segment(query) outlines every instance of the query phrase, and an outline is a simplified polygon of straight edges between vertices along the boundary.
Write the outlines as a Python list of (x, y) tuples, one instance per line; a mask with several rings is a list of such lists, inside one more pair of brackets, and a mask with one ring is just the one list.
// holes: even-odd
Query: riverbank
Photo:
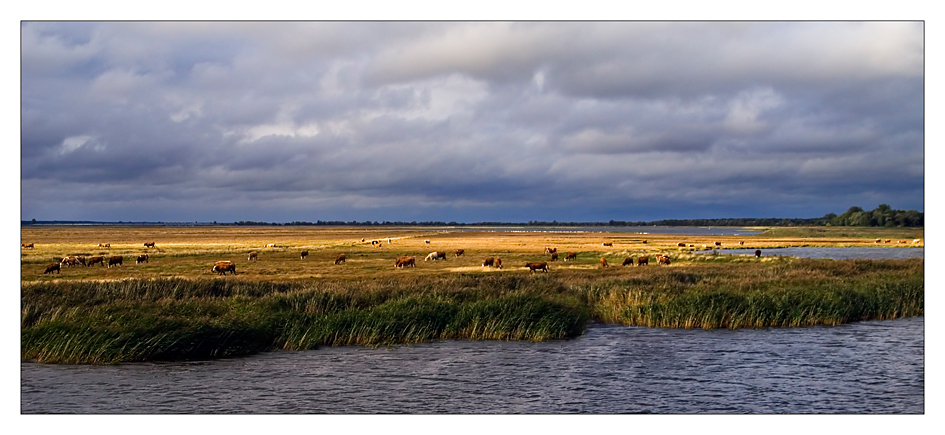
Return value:
[(750, 328), (815, 325), (924, 315), (924, 260), (827, 260), (785, 259), (765, 262), (695, 263), (677, 266), (563, 270), (547, 274), (522, 272), (389, 275), (358, 279), (347, 278), (270, 281), (223, 278), (133, 278), (113, 281), (63, 280), (21, 283), (21, 359), (53, 363), (104, 364), (134, 361), (185, 360), (229, 357), (276, 349), (301, 350), (323, 346), (400, 344), (442, 339), (479, 340), (555, 340), (580, 336), (589, 320), (617, 324), (685, 328)]

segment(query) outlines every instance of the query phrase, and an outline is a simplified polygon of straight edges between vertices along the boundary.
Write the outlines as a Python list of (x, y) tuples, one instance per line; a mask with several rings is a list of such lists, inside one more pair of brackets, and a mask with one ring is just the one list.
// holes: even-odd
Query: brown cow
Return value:
[(346, 263), (346, 254), (344, 253), (340, 253), (336, 258), (334, 264)]
[(428, 239), (427, 239), (423, 241), (427, 244), (429, 244), (432, 242)]
[(495, 259), (492, 257), (487, 257), (484, 261), (482, 265), (484, 267), (489, 266), (493, 266), (494, 264)]
[(646, 244), (647, 242), (647, 240), (642, 240), (642, 242), (640, 243)]
[(108, 258), (108, 263), (107, 267), (110, 267), (114, 265), (121, 268), (123, 260), (123, 256), (112, 256)]
[(575, 260), (577, 255), (577, 253), (572, 253), (570, 252), (566, 254), (564, 261)]
[(657, 255), (658, 264), (665, 265), (669, 265), (670, 263), (670, 258), (667, 256), (661, 255)]
[(761, 256), (761, 251), (760, 249), (756, 249), (754, 254), (755, 254), (756, 257), (760, 258)]
[(684, 243), (677, 243), (677, 246), (680, 247), (686, 247), (686, 244)]
[(622, 262), (622, 266), (633, 265), (633, 258), (631, 257), (626, 257), (624, 261)]
[(875, 242), (873, 242), (878, 244), (882, 242), (882, 240), (880, 239), (875, 239)]
[(642, 256), (640, 257), (639, 258), (637, 264), (639, 266), (643, 266), (648, 265), (648, 257)]
[(739, 241), (739, 245), (744, 245), (744, 241)]
[(395, 267), (401, 268), (409, 266), (410, 267), (416, 267), (415, 257), (403, 256), (397, 258), (395, 262)]
[(609, 266), (605, 258), (603, 257), (600, 258), (600, 263), (601, 267), (605, 267), (603, 268), (609, 267)]
[(530, 271), (543, 270), (544, 272), (548, 272), (547, 266), (547, 262), (528, 262), (524, 265), (530, 269)]
[(226, 275), (226, 272), (230, 272), (235, 275), (236, 273), (236, 268), (235, 264), (230, 261), (218, 261), (214, 263), (214, 264), (211, 270), (213, 272), (218, 273), (221, 275)]
[(99, 263), (103, 266), (105, 265), (104, 262), (104, 257), (102, 256), (93, 256), (88, 259), (88, 261), (87, 265), (90, 266), (95, 265), (93, 264)]
[(459, 249), (455, 251), (455, 256), (458, 257), (463, 255), (464, 253), (464, 249)]
[(24, 244), (26, 243), (22, 244), (22, 248), (29, 249), (34, 249), (34, 243), (32, 243)]
[(45, 269), (44, 274), (48, 273), (52, 273), (54, 270), (57, 274), (61, 274), (61, 270), (60, 263), (52, 263), (47, 265)]
[(258, 253), (255, 251), (250, 251), (248, 254), (248, 261), (258, 261)]
[(69, 267), (76, 266), (78, 263), (76, 257), (68, 256), (64, 257), (61, 261), (59, 265)]
[(266, 248), (272, 248), (276, 247), (276, 244), (274, 243), (270, 243), (265, 245)]
[(100, 243), (97, 247), (110, 248), (110, 243)]
[(901, 244), (905, 244), (906, 242), (906, 240), (898, 240), (898, 243)]
[(557, 252), (557, 248), (555, 246), (554, 248), (546, 247), (545, 249), (545, 253), (552, 254), (550, 253), (555, 253)]
[(148, 261), (149, 257), (148, 254), (142, 254), (138, 256), (136, 260), (136, 264), (138, 264), (144, 262), (150, 262)]
[(555, 252), (554, 252), (550, 254), (550, 257), (551, 261), (557, 261), (558, 257), (558, 254)]
[[(912, 244), (918, 244), (922, 242), (922, 239), (914, 239), (912, 242)], [(31, 243), (30, 245), (32, 245)]]
[(720, 241), (716, 241), (714, 242), (715, 246), (721, 246), (721, 242)]
[(891, 241), (891, 239), (884, 239), (884, 241), (882, 242), (886, 243), (890, 243)]
[(306, 249), (305, 251), (301, 251), (300, 256), (300, 257), (303, 261), (309, 254), (309, 253)]
[(603, 242), (602, 245), (604, 246), (611, 247), (613, 246), (613, 242)]
[(502, 262), (501, 258), (497, 258), (499, 257), (495, 258), (494, 265), (495, 268), (500, 269), (502, 268)]
[(155, 247), (155, 242), (145, 242), (144, 245), (146, 248), (148, 247), (152, 248)]

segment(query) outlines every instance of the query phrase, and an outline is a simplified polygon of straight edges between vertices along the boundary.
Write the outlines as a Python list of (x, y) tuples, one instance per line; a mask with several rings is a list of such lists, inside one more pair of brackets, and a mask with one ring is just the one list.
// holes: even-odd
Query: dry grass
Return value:
[[(445, 228), (363, 227), (83, 227), (26, 227), (21, 228), (22, 243), (35, 243), (35, 249), (21, 249), (21, 280), (25, 282), (41, 280), (111, 280), (133, 278), (208, 277), (213, 261), (228, 260), (237, 264), (237, 276), (244, 280), (293, 280), (315, 278), (354, 278), (474, 272), (517, 273), (525, 271), (524, 262), (550, 260), (543, 252), (545, 247), (557, 247), (560, 260), (548, 263), (552, 272), (599, 269), (599, 258), (605, 257), (615, 271), (626, 256), (650, 256), (650, 267), (656, 267), (655, 254), (668, 254), (673, 260), (671, 267), (697, 262), (761, 262), (782, 261), (767, 257), (757, 259), (744, 256), (718, 256), (726, 258), (709, 258), (691, 251), (720, 242), (723, 248), (762, 248), (797, 246), (874, 246), (875, 230), (870, 230), (868, 237), (836, 237), (692, 236), (622, 233), (459, 231)], [(57, 275), (43, 275), (45, 264), (59, 261), (65, 255), (123, 255), (123, 267), (66, 267)], [(394, 259), (404, 255), (417, 257), (417, 268), (397, 269), (393, 267)], [(486, 256), (503, 259), (503, 269), (482, 268), (481, 263)], [(447, 260), (424, 261), (424, 256), (433, 251), (447, 252)], [(348, 254), (346, 263), (335, 266), (334, 261), (339, 252)], [(135, 264), (135, 258), (142, 253), (149, 253), (149, 263)], [(577, 261), (561, 262), (567, 252), (578, 252)], [(258, 251), (258, 261), (247, 261), (249, 251)], [(309, 250), (309, 257), (303, 261), (299, 255), (302, 250)], [(458, 249), (465, 249), (465, 254), (459, 258), (453, 254)], [(381, 247), (372, 247), (371, 240), (382, 240)], [(144, 248), (144, 242), (156, 242), (155, 248)], [(98, 247), (98, 243), (110, 243), (109, 249)], [(890, 238), (903, 238), (904, 234), (894, 234)], [(612, 242), (614, 246), (602, 246), (602, 242)], [(276, 247), (265, 247), (274, 242)]]

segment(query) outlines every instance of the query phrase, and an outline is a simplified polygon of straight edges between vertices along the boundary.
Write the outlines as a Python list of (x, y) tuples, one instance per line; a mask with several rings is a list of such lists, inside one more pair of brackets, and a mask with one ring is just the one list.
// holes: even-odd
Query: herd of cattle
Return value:
[[(87, 267), (100, 264), (104, 267), (121, 267), (125, 258), (121, 255), (109, 256), (100, 255), (87, 257), (79, 255), (65, 257), (58, 263), (46, 264), (44, 274), (59, 273), (66, 267), (83, 266)], [(231, 261), (216, 261), (211, 268), (211, 272), (226, 276), (227, 272), (236, 275), (236, 265)], [(626, 257), (620, 265), (624, 266), (645, 266), (649, 264), (649, 256), (639, 256), (638, 258)], [(400, 256), (394, 262), (395, 268), (416, 267), (416, 257), (408, 256)], [(548, 272), (548, 261), (540, 262), (526, 262), (524, 266), (531, 271), (541, 271)], [(502, 268), (502, 259), (495, 257), (487, 257), (482, 263), (482, 267)], [(447, 252), (435, 251), (430, 253), (425, 257), (424, 261), (446, 260)], [(549, 255), (549, 260), (553, 262), (558, 260), (557, 247), (546, 247), (543, 253)], [(668, 255), (656, 254), (656, 260), (658, 265), (668, 265), (672, 263)], [(149, 254), (139, 254), (135, 260), (136, 264), (149, 262)], [(564, 257), (565, 262), (576, 260), (578, 252), (567, 252)], [(341, 253), (335, 259), (334, 265), (346, 263), (346, 253)], [(258, 251), (249, 251), (247, 261), (258, 261)], [(601, 257), (599, 263), (602, 268), (610, 267), (605, 257)], [(300, 259), (305, 260), (310, 253), (304, 249), (300, 254)], [(21, 248), (28, 249), (34, 249), (34, 243), (24, 243)], [(454, 251), (456, 257), (463, 256), (465, 252), (462, 248)], [(876, 239), (875, 243), (890, 243), (891, 239)], [(155, 248), (155, 242), (145, 242), (145, 248)], [(695, 245), (679, 242), (678, 247), (695, 247)], [(99, 243), (99, 247), (110, 248), (110, 243)], [(379, 247), (382, 241), (374, 240), (372, 246)], [(614, 242), (602, 242), (603, 246), (612, 247)], [(761, 257), (761, 249), (754, 251), (755, 257)], [(264, 245), (268, 248), (275, 248), (275, 244), (271, 243)], [(920, 243), (922, 239), (916, 239), (911, 243), (916, 244)], [(704, 249), (710, 249), (711, 245), (700, 245)], [(721, 242), (715, 241), (715, 247), (721, 246)], [(907, 240), (898, 240), (898, 243), (907, 243)], [(430, 240), (424, 240), (425, 244), (430, 244)], [(744, 241), (738, 244), (744, 246)], [(392, 242), (389, 238), (388, 245)], [(646, 244), (646, 239), (641, 242)]]

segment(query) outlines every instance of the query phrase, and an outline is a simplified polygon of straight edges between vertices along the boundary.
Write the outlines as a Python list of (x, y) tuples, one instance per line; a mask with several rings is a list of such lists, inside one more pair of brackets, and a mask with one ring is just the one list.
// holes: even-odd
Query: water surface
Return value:
[(123, 364), (112, 366), (76, 366), (21, 363), (21, 412), (28, 413), (488, 413), (609, 413), (727, 414), (732, 413), (793, 414), (821, 413), (868, 414), (924, 412), (924, 317), (886, 321), (872, 321), (829, 327), (722, 330), (693, 330), (594, 325), (581, 338), (554, 342), (447, 341), (387, 348), (338, 347), (299, 352), (274, 352), (240, 358), (205, 362)]

